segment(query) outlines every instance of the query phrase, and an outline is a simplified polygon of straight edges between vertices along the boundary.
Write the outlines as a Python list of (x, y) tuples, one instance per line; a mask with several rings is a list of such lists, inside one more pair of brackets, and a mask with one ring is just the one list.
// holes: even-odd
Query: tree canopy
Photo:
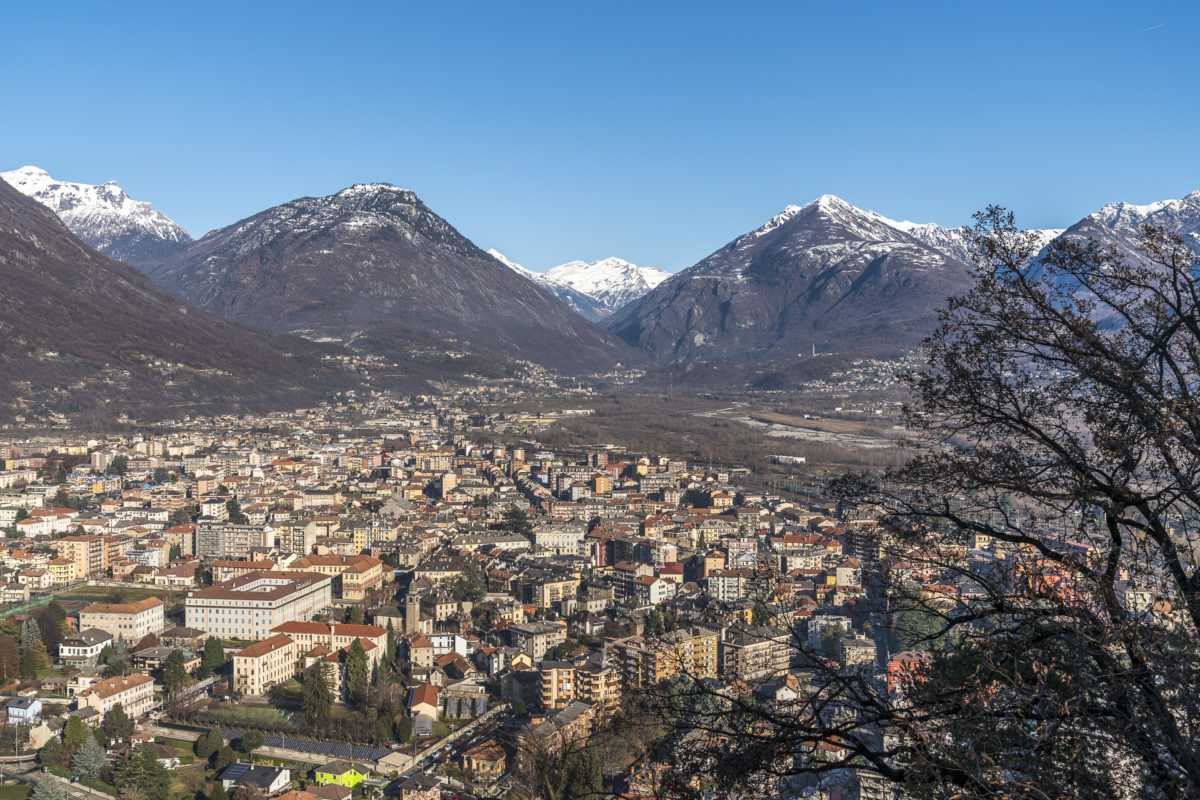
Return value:
[[(916, 629), (894, 643), (927, 650), (888, 685), (814, 657), (807, 664), (808, 684), (796, 699), (727, 692), (697, 679), (692, 691), (720, 696), (728, 707), (651, 700), (687, 736), (673, 752), (672, 772), (685, 795), (700, 773), (718, 796), (764, 796), (798, 773), (829, 781), (848, 774), (891, 782), (909, 796), (936, 798), (1186, 798), (1200, 795), (1200, 405), (1200, 261), (1177, 235), (1145, 227), (1138, 250), (1061, 237), (1039, 256), (1037, 236), (1019, 231), (1007, 211), (993, 207), (977, 216), (975, 286), (951, 301), (924, 347), (925, 365), (904, 377), (913, 395), (905, 416), (913, 436), (911, 461), (885, 475), (846, 475), (835, 488), (843, 506), (872, 512), (867, 551), (880, 555), (863, 573), (883, 598), (908, 599), (875, 609), (893, 630)], [(936, 576), (937, 592), (913, 591), (908, 574)]]

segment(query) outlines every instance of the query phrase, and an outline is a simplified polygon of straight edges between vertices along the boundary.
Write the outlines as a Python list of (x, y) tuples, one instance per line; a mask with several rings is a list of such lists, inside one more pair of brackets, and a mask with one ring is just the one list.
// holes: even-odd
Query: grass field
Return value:
[(184, 596), (183, 592), (176, 590), (170, 590), (163, 587), (122, 587), (98, 585), (76, 587), (63, 594), (58, 596), (60, 600), (90, 602), (96, 602), (105, 600), (112, 595), (120, 594), (124, 602), (133, 602), (150, 597), (162, 598), (165, 604), (170, 605)]
[(204, 715), (206, 719), (221, 724), (222, 726), (237, 727), (245, 726), (253, 728), (274, 729), (287, 729), (293, 727), (289, 720), (276, 709), (268, 707), (238, 706), (215, 706), (208, 709)]
[(33, 787), (19, 784), (0, 785), (0, 800), (26, 800), (32, 792)]

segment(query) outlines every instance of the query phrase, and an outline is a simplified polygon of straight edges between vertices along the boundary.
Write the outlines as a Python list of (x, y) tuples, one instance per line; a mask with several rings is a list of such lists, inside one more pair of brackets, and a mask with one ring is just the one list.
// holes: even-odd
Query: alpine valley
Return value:
[[(133, 200), (113, 182), (97, 186), (55, 180), (36, 166), (0, 173), (4, 214), (0, 327), (15, 343), (0, 358), (9, 376), (17, 358), (30, 385), (14, 388), (24, 400), (56, 394), (59, 409), (84, 408), (82, 385), (56, 386), (63, 358), (95, 364), (95, 381), (115, 368), (148, 377), (155, 362), (187, 365), (158, 388), (169, 400), (174, 387), (186, 386), (195, 402), (234, 406), (274, 397), (303, 374), (311, 377), (296, 400), (359, 384), (366, 361), (373, 376), (415, 388), (431, 381), (513, 376), (540, 370), (602, 382), (609, 376), (676, 382), (686, 373), (697, 386), (785, 388), (862, 358), (888, 360), (910, 355), (932, 328), (947, 297), (964, 291), (973, 279), (968, 230), (894, 220), (829, 195), (786, 209), (675, 275), (616, 258), (565, 263), (540, 274), (475, 245), (409, 191), (384, 183), (357, 184), (325, 197), (300, 197), (194, 239), (148, 202)], [(1162, 225), (1200, 246), (1200, 191), (1186, 197), (1142, 206), (1113, 202), (1065, 229), (1032, 231), (1041, 247), (1060, 236), (1095, 239), (1131, 256), (1140, 225)], [(114, 333), (127, 318), (143, 320), (140, 329)]]

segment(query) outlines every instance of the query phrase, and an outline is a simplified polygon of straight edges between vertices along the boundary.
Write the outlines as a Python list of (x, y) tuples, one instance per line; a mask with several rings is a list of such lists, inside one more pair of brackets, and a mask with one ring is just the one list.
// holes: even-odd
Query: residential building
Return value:
[(17, 696), (10, 699), (6, 702), (7, 720), (8, 725), (26, 726), (35, 725), (42, 721), (42, 702), (36, 697)]
[(460, 759), (460, 767), (471, 775), (474, 780), (487, 784), (491, 783), (503, 776), (506, 766), (506, 758), (504, 750), (495, 740), (489, 739), (463, 753)]
[(109, 645), (114, 641), (114, 637), (106, 631), (96, 628), (89, 628), (62, 640), (59, 649), (59, 660), (65, 665), (76, 667), (95, 666), (99, 656), (105, 646)]
[(527, 653), (535, 663), (544, 659), (547, 652), (565, 641), (567, 625), (562, 622), (534, 622), (510, 626), (508, 630), (513, 646), (518, 648)]
[(254, 696), (263, 695), (273, 687), (289, 680), (296, 674), (296, 644), (291, 638), (283, 634), (279, 634), (255, 643), (234, 654), (233, 659), (233, 689), (237, 694)]
[(61, 558), (69, 561), (73, 564), (71, 580), (80, 580), (85, 578), (102, 576), (107, 569), (106, 552), (103, 536), (96, 535), (76, 535), (60, 538), (54, 542), (53, 546)]
[(614, 651), (622, 668), (626, 685), (631, 688), (647, 688), (677, 674), (682, 673), (694, 678), (717, 678), (718, 656), (718, 633), (698, 626), (684, 629), (678, 629), (653, 639), (637, 636), (616, 640), (613, 644)]
[(599, 708), (603, 716), (609, 716), (616, 708), (619, 702), (621, 687), (621, 672), (615, 664), (609, 664), (603, 653), (593, 653), (584, 659), (572, 662), (556, 660), (543, 660), (538, 667), (541, 678), (540, 700), (543, 708), (550, 709), (564, 708), (575, 700), (585, 701)]
[(291, 785), (291, 774), (288, 768), (262, 764), (254, 764), (246, 762), (234, 762), (222, 772), (220, 778), (223, 787), (228, 793), (241, 785), (255, 790), (264, 797), (271, 797)]
[(244, 557), (254, 548), (271, 548), (275, 545), (274, 529), (268, 526), (238, 525), (206, 521), (197, 524), (195, 533), (196, 547), (195, 555), (204, 560), (229, 559)]
[(357, 786), (368, 776), (371, 770), (366, 764), (338, 759), (319, 767), (314, 770), (314, 781), (319, 785), (335, 785), (350, 788)]
[(98, 629), (109, 634), (115, 639), (121, 639), (130, 644), (135, 643), (149, 633), (157, 633), (165, 627), (164, 602), (155, 596), (131, 603), (98, 603), (90, 605), (79, 612), (79, 629), (84, 630), (91, 628)]
[(749, 628), (730, 628), (725, 631), (719, 645), (720, 674), (728, 680), (740, 680), (750, 682), (758, 682), (786, 673), (789, 667), (792, 648), (791, 636), (786, 630), (766, 626)]
[(104, 679), (81, 691), (76, 695), (77, 707), (81, 709), (88, 708), (94, 709), (101, 721), (115, 705), (120, 704), (127, 715), (132, 719), (136, 719), (148, 713), (155, 705), (153, 689), (155, 680), (146, 674)]
[(383, 563), (380, 559), (365, 555), (346, 556), (334, 555), (307, 555), (290, 564), (288, 569), (294, 571), (314, 572), (329, 576), (333, 581), (334, 596), (344, 600), (356, 602), (363, 600), (367, 593), (381, 585), (383, 581)]

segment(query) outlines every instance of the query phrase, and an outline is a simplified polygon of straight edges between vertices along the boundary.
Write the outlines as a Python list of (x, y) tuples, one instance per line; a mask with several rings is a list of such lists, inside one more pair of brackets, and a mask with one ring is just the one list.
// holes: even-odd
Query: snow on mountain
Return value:
[(619, 258), (610, 257), (590, 263), (578, 260), (559, 265), (547, 271), (546, 275), (549, 279), (566, 285), (596, 300), (610, 313), (641, 297), (670, 277), (670, 273), (655, 268), (641, 267)]
[(54, 212), (74, 234), (91, 246), (108, 256), (144, 268), (162, 261), (186, 248), (193, 241), (187, 231), (147, 202), (134, 200), (113, 181), (100, 185), (93, 185), (55, 180), (46, 171), (34, 166), (27, 166), (14, 170), (0, 173), (0, 177), (19, 191), (36, 200)]
[(1200, 246), (1200, 190), (1178, 200), (1163, 200), (1145, 205), (1135, 205), (1131, 203), (1109, 203), (1087, 217), (1085, 221), (1106, 229), (1119, 239), (1134, 239), (1143, 225), (1154, 225), (1174, 231), (1194, 246)]
[(789, 205), (761, 226), (738, 237), (688, 269), (669, 277), (640, 299), (622, 308), (603, 324), (629, 344), (663, 363), (681, 363), (701, 359), (761, 363), (788, 362), (813, 349), (853, 357), (896, 354), (916, 345), (934, 326), (937, 308), (968, 285), (968, 268), (897, 227), (830, 194), (801, 206)]
[(544, 287), (551, 282), (547, 280), (545, 275), (529, 269), (509, 259), (502, 253), (494, 249), (488, 249), (486, 252), (494, 258), (520, 275)]
[(644, 295), (668, 277), (670, 273), (657, 269), (638, 266), (619, 258), (612, 257), (593, 262), (577, 260), (556, 266), (545, 273), (538, 273), (512, 261), (497, 250), (491, 249), (487, 252), (509, 268), (553, 294), (577, 312), (593, 321), (606, 317), (624, 305)]
[[(973, 263), (969, 234), (971, 230), (966, 227), (946, 228), (934, 223), (916, 223), (905, 220), (893, 220), (873, 211), (868, 211), (871, 217), (911, 236), (931, 248), (954, 259), (968, 264)], [(1041, 250), (1051, 241), (1063, 233), (1066, 229), (1029, 229), (1024, 232), (1035, 237), (1037, 251)]]

